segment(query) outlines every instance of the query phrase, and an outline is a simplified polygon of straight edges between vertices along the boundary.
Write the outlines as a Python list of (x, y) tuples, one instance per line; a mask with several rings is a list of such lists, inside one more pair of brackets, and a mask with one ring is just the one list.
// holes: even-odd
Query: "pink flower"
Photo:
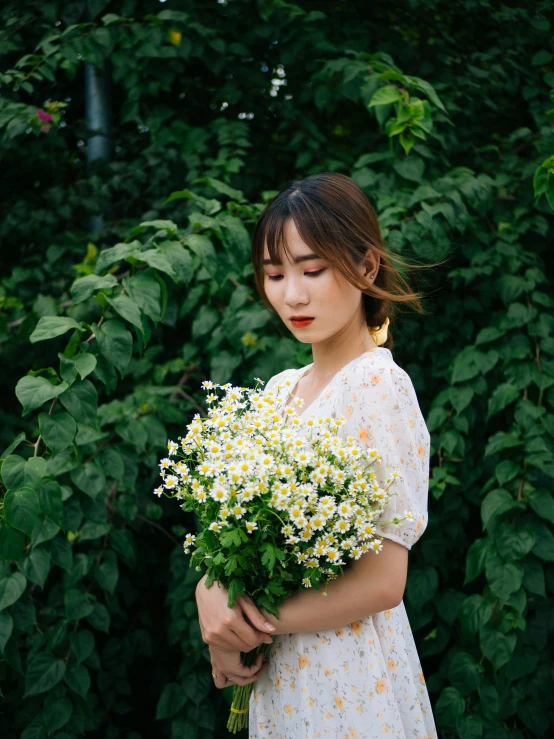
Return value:
[(40, 121), (44, 121), (46, 122), (51, 121), (53, 120), (53, 116), (42, 109), (37, 110), (37, 116)]

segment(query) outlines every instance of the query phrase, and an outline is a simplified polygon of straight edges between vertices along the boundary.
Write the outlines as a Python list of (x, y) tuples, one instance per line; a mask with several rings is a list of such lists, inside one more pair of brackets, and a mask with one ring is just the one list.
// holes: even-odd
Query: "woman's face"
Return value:
[[(299, 341), (306, 343), (317, 343), (340, 333), (352, 323), (366, 325), (361, 298), (362, 292), (346, 280), (340, 272), (331, 266), (327, 260), (314, 255), (311, 249), (301, 238), (291, 217), (285, 227), (287, 242), (292, 256), (282, 253), (283, 264), (273, 266), (269, 260), (269, 252), (266, 245), (264, 249), (264, 287), (268, 299), (285, 324)], [(312, 323), (293, 324), (292, 317), (301, 316), (313, 318)], [(359, 269), (362, 276), (368, 267), (361, 264)], [(377, 273), (374, 268), (369, 274)]]

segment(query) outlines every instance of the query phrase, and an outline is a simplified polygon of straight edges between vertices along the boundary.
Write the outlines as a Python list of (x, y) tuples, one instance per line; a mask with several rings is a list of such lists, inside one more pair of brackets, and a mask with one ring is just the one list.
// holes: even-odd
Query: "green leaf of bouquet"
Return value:
[(118, 371), (122, 378), (132, 356), (133, 339), (131, 334), (119, 320), (110, 320), (103, 323), (101, 327), (96, 324), (92, 324), (92, 328), (102, 354)]
[(263, 552), (261, 562), (272, 572), (276, 560), (274, 548), (272, 544), (266, 541), (259, 549)]
[(91, 274), (76, 280), (71, 287), (71, 293), (73, 304), (81, 303), (91, 297), (96, 290), (114, 288), (118, 283), (117, 278), (111, 274), (102, 276)]
[(22, 487), (15, 491), (9, 490), (4, 497), (4, 512), (6, 520), (10, 526), (23, 532), (30, 536), (32, 532), (40, 511), (40, 503), (36, 492), (30, 488), (26, 487)]
[(66, 391), (69, 385), (65, 382), (57, 385), (52, 384), (50, 381), (43, 377), (38, 377), (25, 376), (18, 381), (15, 390), (16, 395), (23, 407), (22, 415), (38, 408), (48, 401), (60, 395)]
[(18, 601), (25, 590), (27, 581), (23, 574), (16, 572), (11, 575), (0, 579), (0, 611), (1, 611)]
[(35, 329), (29, 337), (29, 342), (34, 343), (56, 337), (61, 335), (72, 329), (80, 331), (84, 331), (84, 327), (80, 326), (75, 320), (69, 317), (57, 316), (45, 316), (40, 318)]
[(48, 691), (62, 680), (65, 674), (66, 668), (65, 660), (57, 658), (53, 655), (47, 652), (42, 652), (29, 657), (25, 678), (25, 691), (23, 698), (29, 697), (35, 695)]
[(59, 453), (72, 444), (77, 430), (77, 425), (74, 418), (68, 413), (62, 412), (51, 416), (46, 413), (39, 413), (39, 427), (41, 435), (47, 445), (52, 451), (53, 456)]

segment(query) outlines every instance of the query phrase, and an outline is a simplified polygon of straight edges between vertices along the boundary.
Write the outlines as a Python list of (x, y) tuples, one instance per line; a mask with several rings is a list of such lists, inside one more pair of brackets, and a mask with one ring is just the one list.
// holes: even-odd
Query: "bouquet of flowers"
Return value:
[[(168, 456), (159, 462), (163, 483), (153, 492), (182, 500), (181, 509), (196, 514), (202, 529), (199, 534), (188, 533), (184, 542), (185, 554), (194, 548), (190, 565), (207, 568), (207, 588), (216, 580), (228, 590), (228, 606), (233, 607), (237, 595), (249, 595), (258, 606), (277, 616), (277, 607), (298, 589), (323, 586), (325, 596), (328, 582), (341, 574), (348, 559), (358, 559), (366, 552), (378, 553), (382, 548), (378, 525), (397, 523), (413, 516), (411, 511), (405, 511), (405, 517), (387, 521), (377, 520), (394, 491), (390, 491), (399, 473), (392, 470), (385, 478), (377, 473), (383, 461), (377, 449), (363, 448), (350, 436), (343, 440), (337, 433), (346, 418), (310, 418), (302, 429), (295, 407), (286, 406), (278, 392), (257, 388), (263, 381), (256, 378), (256, 387), (248, 388), (202, 382), (203, 390), (214, 391), (206, 399), (209, 406), (207, 417), (194, 416), (185, 436), (168, 442)], [(228, 727), (233, 734), (248, 724), (248, 702), (253, 688), (253, 684), (235, 686)], [(261, 650), (267, 651), (271, 645), (263, 644), (240, 658), (249, 666)], [(301, 398), (293, 398), (298, 407), (304, 402)]]

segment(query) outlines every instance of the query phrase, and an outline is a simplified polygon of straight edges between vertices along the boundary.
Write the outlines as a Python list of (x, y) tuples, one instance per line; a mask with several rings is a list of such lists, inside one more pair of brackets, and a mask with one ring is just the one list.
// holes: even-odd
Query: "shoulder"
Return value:
[(351, 395), (347, 400), (363, 407), (368, 405), (373, 407), (376, 413), (380, 412), (386, 415), (398, 417), (409, 417), (421, 425), (425, 425), (414, 386), (410, 375), (394, 361), (391, 351), (373, 351), (366, 355), (357, 363), (348, 374), (348, 385), (344, 389)]
[(385, 350), (377, 350), (368, 352), (356, 363), (348, 374), (353, 384), (357, 384), (363, 388), (372, 387), (376, 389), (393, 386), (403, 393), (410, 389), (415, 392), (411, 379), (408, 373), (396, 363), (389, 349)]

